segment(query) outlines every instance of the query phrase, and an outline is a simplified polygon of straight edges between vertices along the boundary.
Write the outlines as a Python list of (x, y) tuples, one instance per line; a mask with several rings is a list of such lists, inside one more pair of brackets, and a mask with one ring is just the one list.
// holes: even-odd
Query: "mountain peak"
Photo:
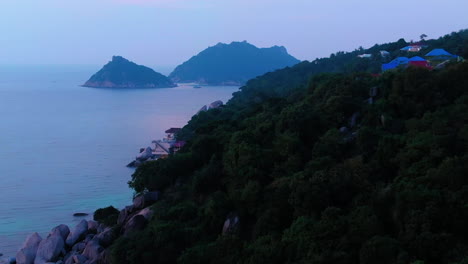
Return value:
[(257, 76), (262, 75), (268, 72), (294, 65), (301, 61), (288, 54), (286, 48), (282, 46), (274, 46), (270, 48), (259, 48), (245, 41), (234, 41), (229, 44), (219, 43), (212, 47), (207, 48), (189, 60), (180, 65), (174, 70), (169, 77), (174, 81), (179, 82), (196, 82), (204, 84), (233, 84), (240, 85)]
[(121, 56), (113, 56), (112, 58), (112, 62), (130, 62), (130, 61)]

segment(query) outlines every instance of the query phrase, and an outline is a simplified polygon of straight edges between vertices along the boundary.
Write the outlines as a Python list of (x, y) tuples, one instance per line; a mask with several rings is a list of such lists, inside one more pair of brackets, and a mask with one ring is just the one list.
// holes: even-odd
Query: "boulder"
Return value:
[(154, 214), (153, 210), (148, 207), (146, 208), (145, 208), (138, 212), (137, 215), (141, 215), (145, 217), (145, 219), (150, 220), (150, 219), (153, 215)]
[(153, 154), (152, 155), (152, 151), (151, 147), (147, 147), (144, 152), (140, 153), (136, 158), (137, 160), (144, 161), (151, 157)]
[(72, 250), (73, 251), (71, 251), (66, 254), (65, 255), (63, 258), (64, 263), (67, 264), (73, 264), (73, 260), (72, 257), (77, 254), (77, 253)]
[(49, 234), (50, 235), (51, 235), (55, 233), (61, 234), (60, 235), (64, 241), (65, 241), (68, 236), (70, 232), (69, 226), (62, 224), (58, 226), (54, 228), (53, 228)]
[(239, 218), (236, 214), (232, 213), (230, 214), (229, 214), (224, 224), (222, 232), (223, 236), (225, 234), (230, 234), (235, 232), (238, 231), (240, 222), (239, 219)]
[(148, 192), (136, 197), (133, 201), (133, 205), (134, 209), (142, 209), (156, 202), (159, 198), (159, 192)]
[(126, 165), (126, 167), (132, 168), (137, 167), (136, 162), (138, 161), (135, 160)]
[(74, 213), (73, 216), (78, 217), (88, 216), (89, 214), (88, 213), (84, 213), (78, 212), (79, 213)]
[(347, 127), (344, 126), (340, 128), (339, 131), (343, 134), (347, 134), (349, 131)]
[(28, 236), (22, 247), (18, 252), (16, 255), (16, 263), (21, 264), (33, 264), (36, 256), (37, 250), (42, 239), (38, 233), (33, 233), (32, 235)]
[(99, 243), (101, 245), (104, 247), (106, 247), (110, 246), (115, 239), (115, 235), (113, 229), (111, 228), (107, 228), (102, 232), (95, 236), (95, 238)]
[(135, 215), (126, 223), (123, 229), (123, 234), (126, 235), (135, 231), (143, 230), (146, 226), (148, 222), (144, 216), (142, 215)]
[(122, 209), (119, 215), (118, 220), (118, 225), (122, 225), (133, 211), (134, 210), (133, 206), (127, 206), (123, 209)]
[(223, 102), (220, 100), (216, 100), (218, 101), (213, 102), (209, 105), (209, 109), (213, 109), (218, 108), (223, 105)]
[(109, 249), (107, 249), (102, 252), (101, 253), (98, 260), (97, 264), (110, 264), (111, 262), (111, 253)]
[(356, 126), (359, 118), (360, 117), (360, 113), (358, 112), (357, 112), (353, 113), (353, 114), (349, 120), (349, 126), (352, 128)]
[(65, 260), (65, 264), (74, 264), (74, 260), (72, 256), (71, 256)]
[(89, 220), (88, 223), (88, 232), (91, 233), (97, 233), (98, 231), (99, 223), (95, 221), (91, 220)]
[(74, 229), (68, 236), (66, 240), (66, 244), (70, 247), (71, 247), (77, 242), (84, 238), (86, 236), (88, 229), (88, 223), (86, 220), (82, 220)]
[(64, 250), (65, 243), (59, 232), (55, 232), (49, 236), (45, 239), (40, 242), (35, 259), (34, 264), (41, 264), (49, 262), (54, 262), (58, 261), (58, 258)]
[(101, 252), (105, 250), (104, 249), (101, 245), (100, 246), (97, 240), (94, 239), (89, 242), (88, 242), (84, 251), (83, 252), (83, 256), (92, 261), (97, 261), (99, 258)]
[(84, 240), (84, 243), (87, 243), (93, 239), (95, 235), (93, 234), (90, 234), (86, 235), (86, 236)]
[(79, 255), (75, 255), (72, 257), (74, 262), (72, 263), (79, 264), (84, 264), (88, 259), (88, 258), (82, 255), (78, 254)]
[(84, 242), (80, 242), (78, 243), (74, 245), (73, 244), (72, 251), (80, 253), (83, 252), (84, 248), (85, 250), (86, 244)]
[(204, 112), (208, 110), (208, 108), (205, 104), (196, 114), (198, 115), (199, 113)]

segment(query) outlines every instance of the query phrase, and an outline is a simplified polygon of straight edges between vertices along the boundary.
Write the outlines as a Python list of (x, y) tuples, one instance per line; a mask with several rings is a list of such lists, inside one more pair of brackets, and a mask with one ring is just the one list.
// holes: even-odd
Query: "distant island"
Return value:
[(112, 60), (108, 63), (99, 71), (95, 74), (83, 85), (84, 87), (105, 88), (169, 88), (178, 86), (165, 76), (145, 66), (139, 65), (120, 56), (113, 56)]
[(287, 53), (286, 48), (281, 46), (274, 46), (270, 48), (259, 48), (244, 41), (242, 42), (233, 42), (230, 44), (219, 43), (212, 47), (206, 49), (182, 64), (176, 67), (169, 77), (172, 81), (179, 83), (184, 83), (193, 82), (208, 85), (240, 85), (245, 84), (248, 80), (266, 73), (294, 65), (301, 62)]

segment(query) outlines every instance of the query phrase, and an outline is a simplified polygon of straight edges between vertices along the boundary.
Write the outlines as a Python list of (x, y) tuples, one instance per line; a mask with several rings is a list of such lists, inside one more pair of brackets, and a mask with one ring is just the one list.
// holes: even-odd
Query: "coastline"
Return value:
[[(153, 212), (150, 206), (158, 200), (160, 196), (159, 192), (147, 192), (134, 198), (132, 205), (128, 205), (121, 209), (118, 218), (117, 225), (110, 227), (92, 219), (93, 213), (76, 212), (72, 214), (75, 219), (81, 219), (79, 223), (74, 227), (63, 224), (56, 226), (46, 235), (42, 236), (35, 232), (26, 237), (22, 247), (18, 251), (15, 256), (10, 256), (0, 255), (0, 264), (30, 263), (31, 259), (35, 264), (38, 258), (40, 259), (38, 263), (51, 263), (64, 264), (82, 263), (87, 264), (100, 263), (104, 264), (109, 263), (110, 253), (108, 248), (116, 238), (122, 235), (127, 235), (132, 232), (144, 229), (152, 216)], [(165, 131), (166, 137), (161, 140), (154, 140), (153, 143), (157, 146), (163, 143), (169, 144), (168, 152), (154, 159), (154, 156), (141, 159), (141, 154), (135, 159), (143, 162), (164, 158), (168, 155), (174, 154), (184, 146), (186, 142), (177, 141), (177, 133), (182, 129), (178, 128), (171, 128)], [(218, 100), (203, 106), (195, 115), (208, 110), (221, 107), (225, 104), (220, 100)], [(152, 148), (153, 153), (159, 151)]]

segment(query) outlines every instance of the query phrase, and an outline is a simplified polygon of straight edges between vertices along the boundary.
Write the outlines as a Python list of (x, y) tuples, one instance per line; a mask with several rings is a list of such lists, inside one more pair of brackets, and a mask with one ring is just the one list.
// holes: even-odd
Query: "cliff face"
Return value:
[(107, 88), (165, 88), (176, 87), (176, 85), (169, 79), (165, 76), (147, 67), (140, 65), (138, 65), (120, 56), (114, 56), (111, 61), (95, 74), (83, 85), (84, 87)]
[(286, 48), (277, 46), (269, 48), (258, 48), (244, 41), (245, 42), (233, 42), (229, 44), (220, 43), (203, 51), (177, 67), (169, 76), (174, 82), (196, 82), (202, 84), (208, 84), (215, 85), (219, 84), (230, 85), (239, 85), (244, 84), (247, 80), (266, 73), (272, 71), (297, 64), (300, 61), (288, 54)]

